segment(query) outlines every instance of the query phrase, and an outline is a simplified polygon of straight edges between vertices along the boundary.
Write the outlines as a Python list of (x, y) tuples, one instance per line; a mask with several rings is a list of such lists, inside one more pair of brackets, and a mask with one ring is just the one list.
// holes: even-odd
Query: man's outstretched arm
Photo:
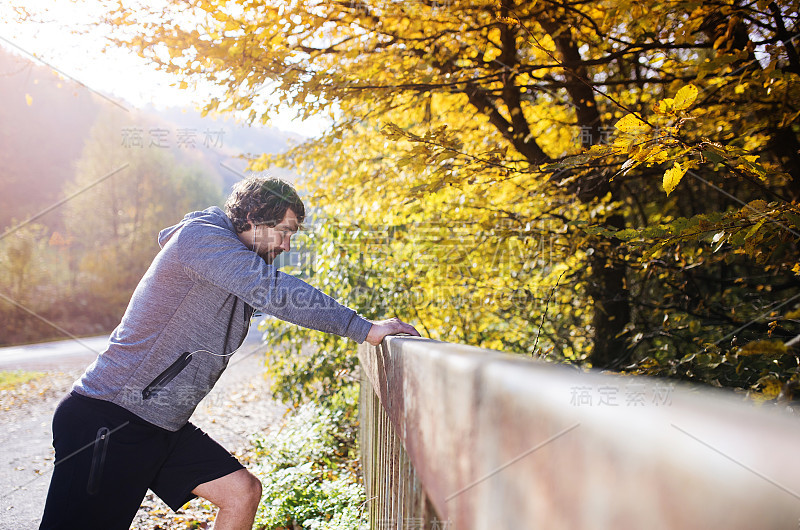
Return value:
[(372, 321), (372, 325), (365, 341), (374, 346), (380, 344), (384, 337), (388, 335), (394, 335), (403, 333), (415, 336), (420, 336), (419, 332), (412, 326), (404, 322), (397, 318), (386, 319), (388, 320), (376, 321)]

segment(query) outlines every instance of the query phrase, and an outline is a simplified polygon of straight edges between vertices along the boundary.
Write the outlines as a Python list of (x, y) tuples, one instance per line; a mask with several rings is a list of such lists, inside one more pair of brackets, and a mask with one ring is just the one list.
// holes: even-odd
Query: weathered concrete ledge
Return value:
[[(364, 371), (403, 446), (432, 507), (444, 523), (434, 527), (462, 530), (473, 529), (709, 529), (798, 528), (800, 513), (800, 417), (751, 405), (729, 392), (673, 384), (667, 380), (588, 373), (487, 350), (417, 338), (388, 337), (380, 347), (362, 346), (359, 354)], [(398, 515), (383, 527), (412, 528)], [(391, 474), (391, 470), (374, 469), (370, 472)]]

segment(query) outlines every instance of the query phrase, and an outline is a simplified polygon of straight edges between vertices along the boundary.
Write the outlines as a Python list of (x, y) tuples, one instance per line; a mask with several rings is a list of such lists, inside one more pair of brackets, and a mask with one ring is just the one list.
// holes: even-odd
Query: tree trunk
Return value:
[[(608, 257), (605, 252), (595, 249), (588, 259), (591, 269), (587, 289), (593, 301), (593, 317), (592, 324), (594, 329), (593, 346), (589, 359), (593, 367), (613, 369), (622, 367), (631, 362), (626, 327), (631, 317), (628, 291), (626, 285), (626, 267), (613, 258)], [(625, 226), (622, 215), (612, 215), (607, 219), (606, 224), (618, 228)]]
[[(631, 317), (628, 293), (626, 286), (626, 264), (614, 258), (616, 247), (608, 248), (607, 240), (604, 245), (594, 245), (588, 259), (590, 269), (587, 288), (593, 304), (593, 345), (589, 360), (593, 367), (614, 369), (628, 364), (631, 359), (626, 337), (626, 329)], [(567, 82), (565, 87), (575, 108), (577, 126), (589, 133), (580, 136), (584, 148), (603, 141), (601, 134), (602, 122), (593, 90), (576, 42), (570, 30), (564, 30), (564, 23), (553, 19), (541, 19), (540, 24), (553, 38), (564, 66), (564, 72)], [(607, 175), (601, 172), (594, 172), (585, 176), (579, 181), (576, 193), (581, 203), (588, 204), (613, 192)], [(619, 214), (614, 214), (603, 220), (606, 226), (621, 229), (625, 227), (625, 218)]]

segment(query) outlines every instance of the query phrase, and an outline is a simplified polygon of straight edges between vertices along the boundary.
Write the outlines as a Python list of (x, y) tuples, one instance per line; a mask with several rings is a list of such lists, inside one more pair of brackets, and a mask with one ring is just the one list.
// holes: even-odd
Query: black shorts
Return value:
[(237, 459), (200, 429), (190, 423), (174, 432), (155, 426), (114, 403), (82, 396), (73, 392), (63, 399), (56, 410), (53, 422), (53, 445), (55, 449), (55, 465), (40, 529), (128, 529), (149, 488), (175, 511), (196, 496), (190, 492), (200, 485), (244, 468)]

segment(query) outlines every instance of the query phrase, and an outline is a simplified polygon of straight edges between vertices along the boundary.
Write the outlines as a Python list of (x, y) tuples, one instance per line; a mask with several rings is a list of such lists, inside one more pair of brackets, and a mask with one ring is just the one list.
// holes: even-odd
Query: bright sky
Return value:
[[(117, 101), (123, 106), (141, 107), (149, 103), (157, 107), (184, 106), (202, 103), (209, 98), (213, 87), (202, 88), (195, 92), (179, 89), (175, 78), (156, 70), (131, 51), (111, 49), (103, 53), (105, 31), (103, 27), (92, 23), (101, 11), (96, 0), (21, 0), (13, 2), (38, 15), (43, 20), (18, 22), (12, 7), (4, 0), (0, 5), (0, 45), (28, 57), (33, 55), (66, 77), (79, 81), (91, 89)], [(294, 112), (288, 110), (273, 120), (273, 127), (307, 136), (315, 135), (327, 125), (323, 120), (301, 122), (294, 119)], [(74, 33), (71, 29), (85, 29), (89, 32)]]

